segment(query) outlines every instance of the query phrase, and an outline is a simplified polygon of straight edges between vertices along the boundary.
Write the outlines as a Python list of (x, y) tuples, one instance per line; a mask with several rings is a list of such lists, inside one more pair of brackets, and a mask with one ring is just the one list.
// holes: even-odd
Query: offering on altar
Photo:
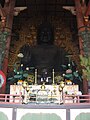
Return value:
[(72, 85), (72, 81), (70, 80), (65, 80), (65, 83), (68, 85)]
[(22, 85), (23, 84), (23, 80), (18, 80), (17, 85)]

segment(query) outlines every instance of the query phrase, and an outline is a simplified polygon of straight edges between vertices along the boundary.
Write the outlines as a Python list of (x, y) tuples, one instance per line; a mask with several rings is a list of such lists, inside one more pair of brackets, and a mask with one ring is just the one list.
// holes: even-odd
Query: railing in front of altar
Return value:
[[(64, 95), (62, 100), (61, 98), (60, 101), (54, 101), (55, 97), (56, 96), (52, 96), (52, 98), (50, 98), (50, 100), (46, 97), (48, 96), (44, 96), (42, 95), (41, 97), (41, 94), (38, 98), (38, 96), (32, 96), (28, 98), (24, 98), (26, 97), (20, 94), (20, 95), (3, 94), (0, 94), (0, 104), (26, 104), (24, 103), (28, 104), (32, 103), (35, 104), (39, 103), (40, 104), (44, 103), (45, 104), (59, 104), (57, 105), (64, 104), (74, 104), (72, 105), (79, 104), (87, 104), (85, 103), (90, 104), (90, 95)], [(24, 99), (27, 99), (27, 102), (24, 102)], [(61, 97), (63, 96), (59, 96), (57, 97)]]
[[(0, 94), (0, 120), (4, 120), (8, 119), (9, 120), (26, 120), (30, 119), (37, 120), (35, 119), (42, 120), (50, 119), (55, 120), (82, 120), (82, 118), (86, 120), (89, 120), (90, 118), (90, 95), (64, 95), (63, 98), (63, 104), (51, 104), (49, 105), (49, 103), (47, 102), (44, 101), (44, 103), (45, 104), (37, 104), (36, 105), (38, 98), (36, 99), (37, 96), (31, 96), (34, 101), (33, 102), (34, 104), (29, 104), (30, 102), (32, 103), (32, 99), (28, 104), (23, 105), (24, 98), (25, 97), (20, 94), (20, 95), (2, 94)], [(53, 99), (56, 96), (52, 96)], [(45, 99), (46, 99), (47, 96), (45, 96)], [(62, 94), (61, 96), (58, 97), (62, 97)], [(41, 98), (42, 101), (44, 98), (44, 96), (42, 100)], [(40, 100), (39, 102), (42, 103)], [(42, 97), (40, 96), (39, 96), (37, 97)], [(48, 103), (48, 104), (46, 104), (45, 103)], [(59, 102), (61, 103), (61, 101)]]
[(67, 95), (65, 94), (63, 98), (63, 104), (71, 104), (69, 103), (74, 104), (86, 103), (90, 103), (90, 95)]
[(23, 98), (23, 96), (22, 95), (18, 95), (4, 94), (0, 94), (0, 104), (22, 104)]

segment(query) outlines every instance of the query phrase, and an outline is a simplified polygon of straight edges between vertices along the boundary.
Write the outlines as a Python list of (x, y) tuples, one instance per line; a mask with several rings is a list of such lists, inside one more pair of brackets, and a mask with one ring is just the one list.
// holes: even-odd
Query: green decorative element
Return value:
[(73, 74), (76, 78), (77, 77), (79, 76), (78, 72), (73, 72)]
[(68, 74), (65, 75), (65, 76), (68, 80), (72, 80), (73, 82), (74, 77), (72, 73)]
[(28, 113), (24, 115), (20, 120), (63, 120), (60, 118), (61, 117), (56, 114), (54, 112), (53, 114), (47, 113), (37, 113), (39, 114), (35, 113), (37, 114), (33, 113)]
[(70, 63), (70, 60), (68, 65), (62, 65), (62, 67), (65, 72), (64, 74), (63, 72), (63, 77), (68, 80), (72, 80), (72, 82), (75, 78), (76, 79), (80, 81), (82, 81), (82, 77), (81, 76), (77, 70), (77, 66), (72, 60)]
[(66, 69), (67, 69), (67, 66), (66, 65), (62, 65), (63, 68)]
[(20, 79), (21, 80), (28, 77), (29, 73), (28, 75), (27, 71), (15, 71), (14, 69), (15, 73), (13, 77), (9, 77), (8, 80), (15, 80), (16, 78), (16, 80)]
[(20, 69), (20, 68), (15, 65), (17, 64), (14, 65), (14, 69), (13, 72), (14, 70), (14, 75), (12, 76), (10, 76), (6, 79), (8, 80), (17, 82), (19, 80), (24, 80), (28, 82), (28, 84), (33, 84), (34, 82), (35, 76), (34, 78), (34, 73), (31, 73), (27, 70)]
[(90, 113), (81, 113), (74, 119), (77, 120), (89, 120), (90, 118)]
[[(83, 41), (83, 50), (86, 57), (89, 56), (90, 56), (90, 29), (89, 31), (90, 27), (86, 26), (82, 26), (81, 28), (85, 28), (85, 30), (80, 32), (79, 33), (79, 37), (80, 35)], [(80, 28), (79, 27), (79, 29), (80, 29)]]
[(5, 31), (1, 32), (0, 30), (0, 70), (2, 68), (2, 64), (5, 54), (6, 46), (7, 38), (9, 34), (9, 33)]
[(80, 56), (81, 63), (83, 75), (88, 79), (86, 80), (90, 80), (90, 55), (89, 57), (85, 57), (81, 55)]
[(8, 115), (6, 115), (2, 112), (0, 112), (0, 120), (9, 120), (7, 116)]
[(20, 63), (20, 60), (17, 60), (14, 64), (13, 66), (12, 64), (13, 68), (13, 75), (10, 76), (6, 79), (12, 83), (13, 81), (16, 82), (19, 80), (22, 80), (28, 82), (28, 84), (33, 84), (34, 82), (35, 77), (34, 76), (35, 73), (31, 72), (34, 70), (34, 67), (30, 67), (27, 69), (23, 69), (23, 64)]

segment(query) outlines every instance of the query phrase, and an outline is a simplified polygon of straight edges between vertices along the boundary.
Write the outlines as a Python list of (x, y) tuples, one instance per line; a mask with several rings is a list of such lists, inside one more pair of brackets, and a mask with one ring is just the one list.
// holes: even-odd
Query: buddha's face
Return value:
[(43, 28), (42, 32), (41, 30), (41, 34), (40, 38), (43, 43), (48, 43), (51, 39), (50, 34), (51, 36), (51, 31), (47, 28)]
[(53, 42), (53, 34), (52, 30), (49, 26), (45, 26), (41, 28), (38, 33), (38, 43), (41, 44), (52, 44)]

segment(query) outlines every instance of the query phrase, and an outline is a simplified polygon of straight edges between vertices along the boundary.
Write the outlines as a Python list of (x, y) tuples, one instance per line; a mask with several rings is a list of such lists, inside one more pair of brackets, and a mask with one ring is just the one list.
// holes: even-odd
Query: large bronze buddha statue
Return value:
[(35, 65), (35, 68), (39, 69), (37, 70), (41, 72), (45, 69), (48, 71), (46, 72), (51, 72), (53, 68), (54, 70), (55, 68), (55, 66), (57, 61), (58, 51), (57, 47), (53, 44), (54, 40), (54, 32), (53, 27), (49, 24), (43, 23), (45, 24), (41, 24), (38, 29), (37, 32), (37, 46), (36, 46), (31, 49), (32, 53), (31, 60), (34, 67)]
[(58, 70), (60, 73), (60, 65), (63, 63), (61, 62), (65, 60), (63, 58), (62, 60), (63, 54), (62, 49), (58, 49), (58, 47), (54, 45), (54, 30), (52, 26), (50, 24), (44, 23), (45, 24), (41, 24), (38, 29), (37, 32), (37, 45), (31, 48), (25, 49), (25, 47), (22, 48), (24, 48), (23, 50), (24, 54), (25, 52), (24, 57), (22, 61), (24, 65), (24, 61), (27, 67), (28, 66), (33, 67), (38, 70), (38, 74), (41, 75), (45, 72), (43, 72), (44, 70), (47, 71), (47, 76), (51, 76), (52, 72), (52, 68), (53, 69), (57, 72)]

